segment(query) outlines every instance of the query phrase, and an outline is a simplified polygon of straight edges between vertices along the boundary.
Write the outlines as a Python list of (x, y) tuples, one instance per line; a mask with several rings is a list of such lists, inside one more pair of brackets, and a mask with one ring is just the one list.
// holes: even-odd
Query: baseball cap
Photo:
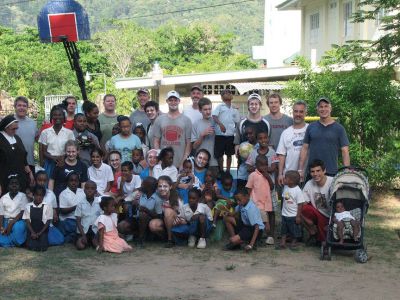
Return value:
[(144, 88), (140, 88), (137, 92), (137, 94), (142, 93), (144, 93), (149, 94), (149, 93), (148, 89)]
[(174, 98), (180, 99), (180, 97), (179, 93), (173, 90), (171, 91), (169, 91), (167, 95), (167, 99), (168, 99), (172, 97), (176, 97)]
[(200, 91), (203, 92), (203, 90), (201, 86), (199, 85), (195, 85), (191, 87), (191, 91), (195, 90), (195, 89)]
[(330, 102), (329, 98), (325, 97), (320, 97), (322, 98), (319, 98), (317, 102), (317, 106), (319, 106), (320, 102), (322, 102), (322, 101), (327, 103), (330, 104), (331, 104), (331, 100)]
[(255, 93), (251, 94), (248, 98), (248, 102), (249, 101), (253, 99), (256, 99), (260, 101), (261, 103), (262, 101), (261, 96), (259, 94)]

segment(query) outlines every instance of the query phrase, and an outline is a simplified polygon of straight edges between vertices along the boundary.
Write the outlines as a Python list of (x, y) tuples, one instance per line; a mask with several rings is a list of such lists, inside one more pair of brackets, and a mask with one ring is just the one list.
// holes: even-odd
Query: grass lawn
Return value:
[[(315, 299), (325, 298), (344, 299), (352, 293), (352, 299), (397, 299), (396, 284), (400, 273), (400, 235), (400, 198), (392, 193), (380, 194), (376, 193), (373, 198), (366, 220), (366, 240), (370, 260), (364, 265), (355, 263), (351, 251), (334, 251), (332, 262), (319, 261), (319, 249), (302, 247), (296, 252), (288, 250), (278, 251), (270, 247), (263, 247), (250, 254), (240, 252), (225, 252), (221, 250), (223, 243), (211, 245), (205, 250), (190, 249), (183, 247), (165, 250), (160, 243), (146, 244), (145, 249), (136, 249), (131, 253), (117, 255), (105, 253), (99, 254), (92, 250), (77, 251), (70, 245), (50, 248), (47, 252), (37, 253), (21, 249), (0, 249), (0, 299), (62, 299), (66, 298), (109, 299), (242, 299), (263, 299), (279, 297), (284, 289), (284, 299), (300, 298)], [(351, 286), (346, 285), (349, 281)]]

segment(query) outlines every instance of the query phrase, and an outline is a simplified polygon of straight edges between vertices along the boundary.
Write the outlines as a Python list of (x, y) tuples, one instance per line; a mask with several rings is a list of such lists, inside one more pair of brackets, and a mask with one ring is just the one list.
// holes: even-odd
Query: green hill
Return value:
[[(257, 0), (238, 3), (242, 0), (213, 1), (209, 0), (188, 1), (180, 0), (86, 0), (78, 1), (84, 6), (90, 17), (92, 33), (101, 31), (110, 27), (110, 20), (128, 18), (143, 26), (154, 28), (171, 20), (185, 25), (195, 21), (201, 20), (216, 26), (220, 32), (233, 32), (237, 37), (234, 47), (235, 50), (242, 53), (251, 54), (251, 46), (263, 44), (263, 23), (264, 1)], [(0, 25), (10, 27), (19, 30), (27, 26), (36, 26), (36, 18), (41, 8), (47, 1), (43, 0), (35, 0), (24, 2), (16, 0), (1, 0), (0, 5)], [(222, 6), (217, 5), (230, 3), (235, 1), (236, 3)], [(17, 3), (12, 6), (8, 3)], [(181, 11), (173, 13), (168, 12)]]

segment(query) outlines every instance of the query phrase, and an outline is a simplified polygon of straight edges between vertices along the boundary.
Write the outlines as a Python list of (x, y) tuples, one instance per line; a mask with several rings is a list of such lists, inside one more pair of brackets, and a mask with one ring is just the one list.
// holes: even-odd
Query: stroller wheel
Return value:
[(367, 250), (361, 249), (357, 249), (354, 255), (355, 261), (359, 263), (366, 263), (368, 260), (368, 255), (366, 251)]

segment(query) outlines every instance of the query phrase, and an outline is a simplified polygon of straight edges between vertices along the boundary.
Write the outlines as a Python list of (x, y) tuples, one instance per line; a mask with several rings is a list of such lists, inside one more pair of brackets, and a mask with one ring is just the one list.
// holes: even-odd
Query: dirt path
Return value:
[(398, 299), (397, 287), (400, 269), (371, 262), (363, 265), (355, 263), (351, 255), (345, 252), (334, 256), (331, 262), (319, 262), (317, 249), (304, 249), (294, 253), (289, 250), (281, 252), (268, 248), (263, 248), (250, 255), (238, 252), (234, 254), (223, 252), (219, 249), (208, 249), (204, 251), (188, 249), (163, 250), (157, 245), (148, 249), (138, 250), (128, 259), (105, 259), (101, 265), (92, 261), (88, 262), (96, 276), (92, 276), (84, 283), (80, 284), (80, 290), (88, 297), (97, 295), (102, 291), (109, 296), (113, 295), (121, 297), (135, 297), (149, 299), (296, 299)]

